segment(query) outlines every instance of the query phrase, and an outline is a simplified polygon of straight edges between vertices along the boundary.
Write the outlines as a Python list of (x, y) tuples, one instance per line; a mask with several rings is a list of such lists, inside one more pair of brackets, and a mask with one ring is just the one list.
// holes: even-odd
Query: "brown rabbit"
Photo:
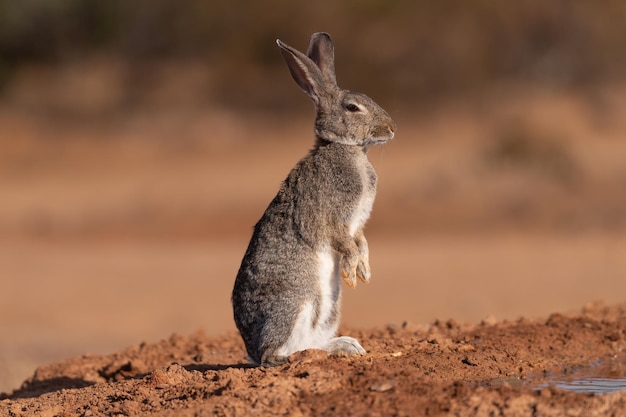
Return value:
[(370, 281), (370, 272), (368, 246), (363, 231), (375, 198), (377, 175), (367, 158), (368, 146), (385, 143), (393, 138), (396, 125), (387, 113), (366, 95), (338, 88), (335, 77), (333, 43), (328, 33), (315, 33), (311, 37), (306, 55), (277, 39), (277, 43), (295, 81), (313, 100), (316, 110), (315, 131), (316, 141), (314, 147), (291, 171), (255, 228), (237, 276), (232, 295), (234, 318), (251, 360), (265, 366), (280, 364), (292, 353), (310, 348), (325, 349), (329, 354), (344, 355), (364, 354), (365, 350), (356, 339), (347, 336), (335, 337), (340, 318), (341, 278), (349, 287), (355, 287), (358, 279), (364, 282)]

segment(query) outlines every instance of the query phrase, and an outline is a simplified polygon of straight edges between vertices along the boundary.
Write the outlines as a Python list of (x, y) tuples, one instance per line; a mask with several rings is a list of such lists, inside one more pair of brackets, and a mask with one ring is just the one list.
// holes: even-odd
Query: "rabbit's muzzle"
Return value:
[(382, 144), (394, 139), (396, 126), (392, 120), (391, 123), (387, 125), (377, 127), (373, 131), (370, 138), (366, 141), (366, 145)]

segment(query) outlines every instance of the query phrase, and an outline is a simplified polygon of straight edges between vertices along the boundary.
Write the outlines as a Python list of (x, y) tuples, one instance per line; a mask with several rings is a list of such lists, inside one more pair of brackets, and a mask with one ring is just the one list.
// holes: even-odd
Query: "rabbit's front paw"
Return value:
[(356, 273), (358, 279), (364, 283), (368, 283), (371, 278), (371, 272), (369, 262), (369, 250), (367, 241), (361, 228), (356, 234), (355, 237), (355, 242), (357, 247), (359, 251), (359, 256), (357, 268)]
[(368, 258), (361, 257), (359, 260), (356, 272), (356, 275), (359, 280), (364, 283), (369, 283), (369, 282), (371, 278), (371, 272), (369, 263), (367, 259)]
[(358, 260), (344, 257), (341, 262), (341, 276), (345, 283), (351, 288), (355, 288), (357, 284), (357, 264)]

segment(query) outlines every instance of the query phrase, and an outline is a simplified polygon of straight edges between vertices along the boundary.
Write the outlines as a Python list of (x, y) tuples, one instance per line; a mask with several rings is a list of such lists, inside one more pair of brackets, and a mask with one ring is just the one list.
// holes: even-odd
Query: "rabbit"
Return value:
[(312, 100), (316, 110), (314, 147), (293, 168), (257, 224), (235, 280), (231, 298), (235, 322), (244, 342), (250, 361), (256, 365), (275, 366), (284, 363), (289, 355), (307, 349), (323, 349), (330, 355), (346, 356), (366, 354), (365, 350), (356, 339), (346, 336), (336, 337), (340, 319), (341, 279), (350, 287), (356, 287), (357, 279), (367, 284), (370, 278), (369, 252), (363, 229), (371, 211), (376, 191), (377, 175), (367, 156), (368, 146), (385, 143), (393, 138), (397, 126), (388, 113), (366, 95), (341, 89), (337, 86), (334, 65), (334, 47), (329, 33), (312, 34), (306, 55), (276, 39), (277, 44), (295, 82)]

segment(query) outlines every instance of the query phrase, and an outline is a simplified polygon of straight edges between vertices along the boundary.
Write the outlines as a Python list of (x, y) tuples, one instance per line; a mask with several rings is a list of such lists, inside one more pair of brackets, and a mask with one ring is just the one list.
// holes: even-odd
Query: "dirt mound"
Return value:
[(108, 356), (83, 356), (40, 367), (17, 391), (1, 396), (0, 415), (17, 416), (123, 416), (140, 415), (177, 416), (246, 416), (252, 413), (295, 416), (304, 415), (439, 415), (474, 416), (561, 415), (565, 409), (569, 415), (626, 415), (626, 391), (604, 395), (579, 394), (543, 386), (553, 378), (603, 366), (623, 376), (626, 365), (626, 308), (625, 304), (618, 306), (589, 305), (576, 314), (554, 314), (546, 319), (461, 324), (452, 320), (423, 326), (406, 323), (365, 331), (343, 331), (360, 339), (368, 351), (367, 356), (352, 358), (333, 358), (320, 351), (307, 351), (294, 354), (286, 365), (274, 368), (253, 368), (244, 362), (245, 353), (238, 335), (233, 333), (211, 339), (201, 332), (186, 337), (175, 335), (154, 345), (143, 343)]

